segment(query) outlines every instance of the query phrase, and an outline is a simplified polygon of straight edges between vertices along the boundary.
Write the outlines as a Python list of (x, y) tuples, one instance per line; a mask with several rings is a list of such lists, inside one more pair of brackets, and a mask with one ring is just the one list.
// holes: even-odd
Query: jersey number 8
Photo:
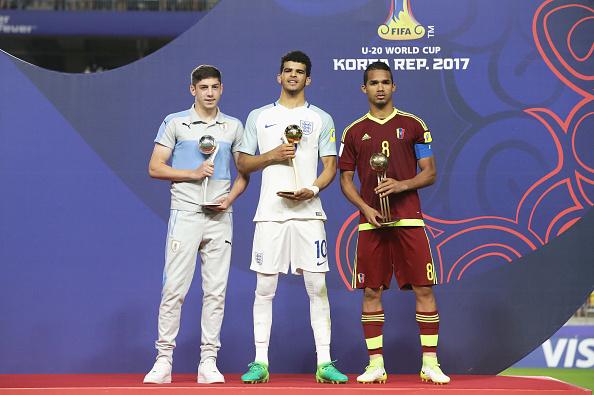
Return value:
[(385, 140), (383, 141), (382, 142), (382, 153), (387, 157), (391, 156), (390, 155), (390, 152), (389, 141)]

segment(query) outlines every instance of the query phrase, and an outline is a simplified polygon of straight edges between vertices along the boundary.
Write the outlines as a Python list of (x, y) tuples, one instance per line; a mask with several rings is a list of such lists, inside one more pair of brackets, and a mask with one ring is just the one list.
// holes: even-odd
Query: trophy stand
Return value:
[[(199, 149), (202, 154), (206, 155), (210, 155), (207, 160), (213, 164), (219, 149), (219, 146), (216, 141), (214, 137), (210, 135), (205, 135), (200, 138), (199, 143)], [(220, 206), (220, 203), (207, 201), (207, 189), (208, 185), (209, 177), (205, 177), (203, 181), (203, 202), (200, 206), (211, 207), (216, 207)]]
[[(298, 145), (302, 137), (303, 133), (301, 129), (298, 125), (292, 125), (287, 126), (282, 137), (282, 141), (286, 144), (291, 144)], [(291, 157), (290, 161), (290, 165), (293, 169), (294, 177), (295, 190), (291, 191), (280, 191), (277, 193), (288, 194), (293, 194), (300, 189), (302, 186), (297, 167), (295, 163), (295, 159)]]
[[(376, 153), (371, 156), (370, 161), (370, 165), (373, 170), (377, 173), (377, 178), (378, 186), (386, 177), (386, 171), (388, 167), (388, 159), (386, 155), (382, 153)], [(380, 212), (383, 218), (382, 224), (386, 224), (392, 222), (391, 213), (390, 207), (389, 196), (380, 197)]]

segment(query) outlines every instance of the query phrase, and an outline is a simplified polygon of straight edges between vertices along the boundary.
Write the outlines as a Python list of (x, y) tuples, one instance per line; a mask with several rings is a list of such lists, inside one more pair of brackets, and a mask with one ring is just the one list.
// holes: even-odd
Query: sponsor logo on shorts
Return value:
[(175, 253), (176, 252), (178, 251), (181, 245), (181, 241), (171, 239), (170, 242), (170, 246), (171, 252)]
[(262, 265), (263, 263), (263, 252), (255, 252), (255, 258), (256, 262), (258, 265)]
[(359, 283), (363, 284), (365, 281), (365, 274), (363, 273), (358, 273), (357, 275), (357, 279)]
[(319, 217), (323, 216), (321, 212), (316, 212), (315, 215), (317, 216), (321, 216)]

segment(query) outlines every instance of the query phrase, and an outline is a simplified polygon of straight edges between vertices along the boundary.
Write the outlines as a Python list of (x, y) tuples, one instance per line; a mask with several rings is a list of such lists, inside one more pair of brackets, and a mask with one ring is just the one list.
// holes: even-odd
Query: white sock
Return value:
[(317, 365), (331, 361), (330, 352), (331, 327), (330, 310), (325, 279), (325, 273), (318, 273), (303, 271), (305, 287), (309, 297), (310, 303), (310, 319), (316, 345)]
[(272, 321), (272, 302), (276, 291), (278, 280), (278, 274), (272, 275), (257, 273), (257, 283), (253, 309), (254, 331), (254, 335), (256, 354), (255, 361), (262, 362), (268, 365), (268, 351)]

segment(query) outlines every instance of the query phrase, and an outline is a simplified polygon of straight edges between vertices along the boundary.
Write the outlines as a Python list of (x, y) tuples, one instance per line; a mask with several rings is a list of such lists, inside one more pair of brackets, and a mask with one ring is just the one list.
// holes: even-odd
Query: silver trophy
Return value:
[[(210, 135), (205, 135), (200, 138), (198, 145), (199, 151), (203, 154), (209, 156), (207, 160), (214, 164), (214, 161), (216, 157), (219, 147), (214, 137)], [(207, 201), (207, 189), (209, 177), (205, 177), (203, 181), (203, 201), (202, 206), (219, 206), (221, 203)]]
[[(288, 126), (287, 126), (282, 137), (283, 142), (286, 144), (291, 144), (298, 145), (303, 135), (302, 129), (297, 125), (293, 124)], [(291, 194), (300, 189), (302, 185), (300, 179), (297, 166), (296, 167), (294, 158), (290, 158), (290, 164), (293, 169), (294, 175), (295, 191), (282, 191), (279, 193)]]
[[(386, 155), (382, 153), (374, 153), (370, 158), (370, 165), (373, 170), (377, 173), (377, 181), (379, 185), (386, 177), (386, 171), (388, 167), (388, 159)], [(382, 223), (392, 222), (391, 213), (389, 199), (389, 195), (382, 198), (380, 196), (380, 212), (383, 218)]]

